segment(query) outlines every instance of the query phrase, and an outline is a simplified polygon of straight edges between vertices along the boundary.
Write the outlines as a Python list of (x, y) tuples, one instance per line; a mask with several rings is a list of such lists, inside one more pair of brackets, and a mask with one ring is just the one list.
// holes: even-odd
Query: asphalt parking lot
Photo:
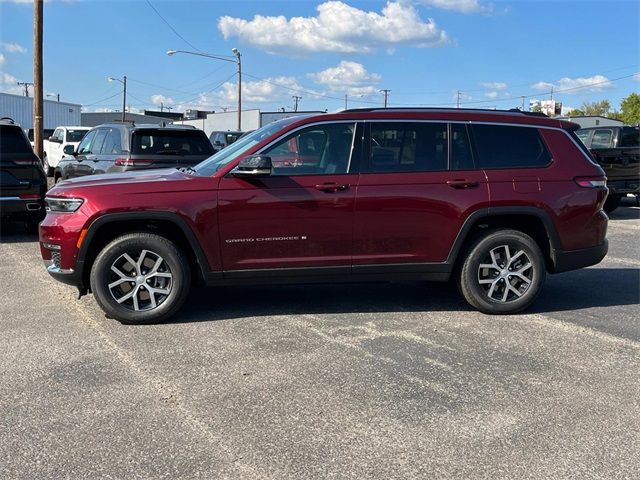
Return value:
[(76, 301), (74, 289), (52, 281), (42, 267), (36, 236), (24, 235), (16, 225), (3, 226), (0, 247), (0, 477), (5, 478), (592, 478), (639, 478), (640, 466), (640, 208), (628, 206), (612, 213), (609, 232), (610, 253), (603, 263), (591, 268), (550, 277), (532, 312), (515, 316), (491, 317), (470, 310), (453, 287), (445, 284), (411, 284), (195, 289), (187, 305), (171, 324), (137, 327), (125, 326), (105, 318), (90, 295)]

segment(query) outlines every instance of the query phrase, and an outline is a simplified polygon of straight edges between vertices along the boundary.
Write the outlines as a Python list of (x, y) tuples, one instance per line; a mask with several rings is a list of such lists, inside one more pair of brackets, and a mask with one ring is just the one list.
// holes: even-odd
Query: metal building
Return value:
[[(4, 93), (0, 93), (0, 117), (10, 117), (24, 129), (27, 130), (34, 128), (33, 113), (33, 98), (29, 97)], [(81, 105), (65, 102), (60, 102), (48, 100), (44, 100), (44, 118), (43, 129), (54, 129), (59, 126), (64, 125), (79, 125), (81, 120)]]

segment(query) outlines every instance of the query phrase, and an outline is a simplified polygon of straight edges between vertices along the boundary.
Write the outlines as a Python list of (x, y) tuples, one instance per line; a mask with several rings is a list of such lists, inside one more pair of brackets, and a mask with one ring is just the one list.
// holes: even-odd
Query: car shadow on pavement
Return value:
[[(228, 287), (194, 288), (185, 308), (168, 323), (181, 323), (225, 320), (239, 318), (282, 315), (407, 312), (472, 311), (452, 283), (415, 283), (319, 285)], [(543, 291), (532, 307), (525, 313), (549, 313), (558, 311), (579, 310), (597, 307), (609, 307), (640, 304), (640, 268), (590, 268), (548, 277)]]
[(610, 220), (635, 220), (640, 219), (640, 207), (637, 203), (635, 199), (629, 198), (624, 198), (620, 206), (612, 212), (608, 214)]
[(38, 242), (38, 233), (27, 231), (24, 222), (10, 221), (12, 222), (4, 221), (0, 224), (0, 243), (19, 243)]

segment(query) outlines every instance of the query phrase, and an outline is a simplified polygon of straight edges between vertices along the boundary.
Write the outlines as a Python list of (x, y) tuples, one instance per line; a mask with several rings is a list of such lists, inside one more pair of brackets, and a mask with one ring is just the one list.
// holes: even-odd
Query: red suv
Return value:
[(78, 287), (82, 295), (90, 289), (104, 312), (124, 323), (158, 322), (176, 313), (187, 297), (192, 282), (217, 285), (408, 280), (455, 280), (469, 304), (485, 313), (513, 313), (527, 308), (539, 293), (547, 272), (555, 273), (597, 264), (607, 253), (607, 215), (601, 210), (607, 195), (606, 176), (574, 134), (577, 125), (517, 111), (426, 109), (371, 109), (291, 118), (274, 122), (246, 136), (191, 169), (172, 169), (93, 176), (61, 182), (47, 194), (47, 215), (40, 228), (41, 252), (52, 277)]

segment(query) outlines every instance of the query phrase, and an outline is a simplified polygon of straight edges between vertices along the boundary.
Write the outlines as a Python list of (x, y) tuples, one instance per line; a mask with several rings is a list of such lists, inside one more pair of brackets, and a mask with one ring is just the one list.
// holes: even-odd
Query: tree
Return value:
[(636, 124), (640, 123), (640, 95), (637, 93), (632, 93), (621, 101), (621, 117), (625, 124)]
[(610, 109), (610, 105), (609, 101), (605, 99), (600, 101), (592, 102), (584, 102), (581, 108), (585, 116), (606, 116)]
[(572, 117), (580, 116), (584, 116), (585, 115), (584, 111), (583, 111), (579, 109), (573, 109), (567, 113), (567, 116)]
[(540, 104), (535, 104), (531, 109), (532, 112), (536, 112), (538, 113), (542, 112), (542, 109)]

